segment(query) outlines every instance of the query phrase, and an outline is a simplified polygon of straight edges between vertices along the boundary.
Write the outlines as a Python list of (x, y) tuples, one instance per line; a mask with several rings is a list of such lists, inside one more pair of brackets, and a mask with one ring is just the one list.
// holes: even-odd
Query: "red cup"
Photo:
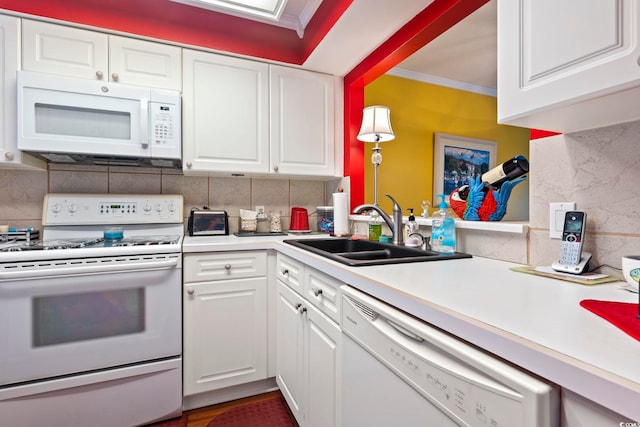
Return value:
[(307, 209), (299, 207), (293, 207), (291, 210), (291, 214), (290, 231), (308, 231), (309, 227), (308, 214)]

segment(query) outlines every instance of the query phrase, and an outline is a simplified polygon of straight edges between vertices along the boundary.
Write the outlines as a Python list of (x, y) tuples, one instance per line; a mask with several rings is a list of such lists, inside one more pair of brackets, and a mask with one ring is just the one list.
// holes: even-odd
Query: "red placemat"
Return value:
[(600, 316), (640, 342), (640, 319), (637, 318), (638, 312), (638, 304), (634, 303), (629, 303), (605, 301), (589, 299), (585, 299), (580, 302), (581, 306)]

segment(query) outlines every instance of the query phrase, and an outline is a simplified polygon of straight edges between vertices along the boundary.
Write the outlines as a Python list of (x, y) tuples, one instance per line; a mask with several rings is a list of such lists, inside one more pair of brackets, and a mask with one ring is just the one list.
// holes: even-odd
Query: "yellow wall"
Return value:
[[(387, 105), (391, 111), (391, 123), (396, 137), (393, 141), (381, 144), (383, 160), (379, 168), (379, 203), (385, 211), (391, 213), (391, 202), (383, 194), (390, 193), (404, 209), (404, 215), (408, 215), (407, 208), (414, 208), (417, 215), (421, 213), (421, 201), (425, 199), (432, 202), (434, 133), (443, 133), (497, 142), (497, 165), (518, 154), (529, 158), (529, 129), (497, 124), (497, 101), (495, 97), (458, 90), (393, 76), (385, 75), (365, 87), (365, 106), (376, 105)], [(514, 188), (504, 220), (528, 220), (528, 179)], [(365, 203), (373, 203), (373, 167), (370, 161), (370, 149), (374, 144), (365, 144)]]

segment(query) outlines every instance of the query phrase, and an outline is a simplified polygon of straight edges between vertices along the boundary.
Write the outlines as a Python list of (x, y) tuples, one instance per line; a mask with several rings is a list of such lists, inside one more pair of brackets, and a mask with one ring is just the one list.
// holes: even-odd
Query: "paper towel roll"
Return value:
[(347, 193), (342, 192), (340, 193), (333, 193), (334, 217), (334, 234), (338, 236), (343, 236), (349, 234), (349, 224), (348, 197)]

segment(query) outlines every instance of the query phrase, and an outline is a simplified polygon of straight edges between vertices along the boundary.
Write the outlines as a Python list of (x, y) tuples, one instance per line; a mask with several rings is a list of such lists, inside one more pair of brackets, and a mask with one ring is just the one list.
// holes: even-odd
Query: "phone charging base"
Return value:
[(574, 274), (582, 274), (588, 271), (589, 263), (592, 257), (591, 253), (586, 252), (582, 252), (581, 259), (579, 263), (575, 265), (566, 265), (556, 261), (551, 265), (552, 269), (559, 272)]

